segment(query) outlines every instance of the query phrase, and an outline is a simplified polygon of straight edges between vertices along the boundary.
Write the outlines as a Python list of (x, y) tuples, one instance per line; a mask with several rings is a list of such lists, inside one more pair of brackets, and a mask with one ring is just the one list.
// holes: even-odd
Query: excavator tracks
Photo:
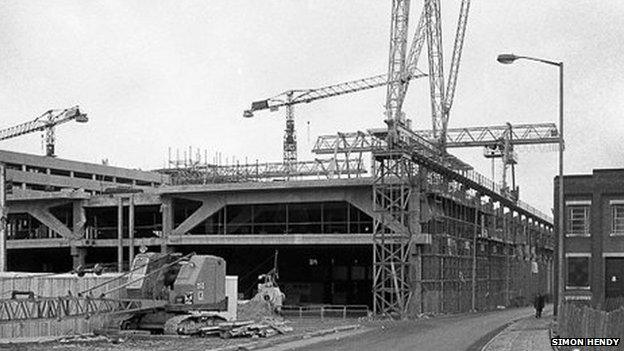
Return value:
[(181, 323), (187, 319), (193, 318), (191, 317), (193, 316), (184, 314), (185, 315), (179, 315), (169, 318), (165, 323), (163, 329), (163, 333), (166, 335), (176, 335), (180, 334), (178, 333), (179, 327), (183, 324)]
[(197, 316), (190, 314), (185, 314), (181, 315), (178, 315), (168, 319), (165, 323), (163, 329), (163, 333), (166, 335), (191, 335), (201, 333), (201, 328), (215, 325), (218, 323), (226, 321), (225, 319), (219, 316)]

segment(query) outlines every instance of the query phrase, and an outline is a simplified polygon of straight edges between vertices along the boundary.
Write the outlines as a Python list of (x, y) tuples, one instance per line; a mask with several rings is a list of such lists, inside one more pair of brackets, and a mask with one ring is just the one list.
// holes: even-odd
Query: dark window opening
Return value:
[(88, 179), (92, 179), (92, 176), (94, 175), (91, 174), (79, 172), (74, 172), (74, 177), (77, 178)]
[(64, 176), (69, 177), (71, 174), (71, 172), (67, 170), (54, 169), (50, 169), (50, 173), (51, 175)]
[(567, 257), (567, 287), (589, 287), (589, 257)]

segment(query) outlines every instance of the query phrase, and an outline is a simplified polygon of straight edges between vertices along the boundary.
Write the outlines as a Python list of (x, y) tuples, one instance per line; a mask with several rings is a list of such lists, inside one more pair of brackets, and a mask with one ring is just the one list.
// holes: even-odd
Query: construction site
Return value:
[[(46, 156), (0, 150), (3, 220), (0, 269), (5, 272), (70, 273), (136, 274), (138, 257), (146, 252), (177, 259), (216, 256), (226, 262), (219, 276), (237, 276), (236, 292), (228, 292), (228, 299), (252, 299), (258, 290), (258, 276), (270, 272), (284, 295), (283, 306), (364, 306), (373, 315), (398, 318), (486, 310), (530, 304), (535, 293), (553, 294), (554, 219), (521, 200), (513, 169), (518, 161), (513, 147), (523, 145), (559, 145), (560, 134), (554, 123), (510, 124), (503, 120), (491, 126), (447, 128), (456, 88), (471, 1), (461, 1), (448, 75), (444, 75), (439, 0), (425, 0), (412, 41), (408, 41), (409, 0), (393, 0), (388, 61), (387, 74), (312, 89), (292, 90), (241, 107), (240, 119), (278, 110), (286, 115), (281, 162), (220, 162), (191, 149), (169, 154), (166, 167), (143, 171), (66, 159), (56, 155), (54, 129), (65, 122), (87, 122), (88, 106), (49, 111), (35, 120), (0, 131), (0, 141), (40, 130), (46, 133)], [(374, 88), (386, 89), (385, 111), (378, 113), (388, 128), (371, 128), (361, 124), (350, 130), (315, 137), (314, 160), (299, 160), (294, 106)], [(429, 81), (431, 112), (426, 115), (407, 117), (401, 109), (410, 83), (417, 79)], [(459, 148), (474, 148), (503, 167), (500, 182), (485, 176), (450, 152)], [(146, 309), (146, 296), (136, 295), (137, 302), (103, 306), (107, 298), (89, 297), (91, 303), (102, 303), (89, 313), (108, 313)], [(51, 312), (46, 315), (21, 315), (9, 312), (16, 300), (0, 303), (0, 324), (30, 319), (61, 318)], [(411, 119), (431, 119), (431, 129), (413, 130)], [(111, 299), (133, 299), (130, 284), (126, 296), (116, 295)], [(52, 294), (65, 294), (64, 288), (51, 287)], [(8, 290), (34, 290), (33, 286)]]

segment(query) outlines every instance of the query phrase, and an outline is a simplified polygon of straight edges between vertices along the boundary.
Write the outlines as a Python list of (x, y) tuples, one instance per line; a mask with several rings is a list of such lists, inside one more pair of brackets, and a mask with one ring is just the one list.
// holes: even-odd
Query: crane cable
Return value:
[[(83, 296), (81, 295), (85, 293), (91, 291), (108, 284), (115, 281), (119, 280), (142, 268), (146, 266), (148, 264), (142, 265), (141, 265), (134, 268), (129, 271), (122, 274), (118, 276), (89, 288), (79, 292), (77, 296)], [(159, 260), (167, 258), (171, 256), (171, 253), (156, 259), (157, 260)], [(181, 257), (184, 258), (192, 254)], [(175, 260), (176, 264), (180, 259), (176, 261)]]

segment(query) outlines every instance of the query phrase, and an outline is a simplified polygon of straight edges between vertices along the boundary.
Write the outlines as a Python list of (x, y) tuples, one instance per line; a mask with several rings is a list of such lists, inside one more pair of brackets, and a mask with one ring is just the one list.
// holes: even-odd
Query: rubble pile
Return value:
[(285, 334), (294, 330), (292, 327), (286, 325), (285, 321), (272, 318), (265, 318), (258, 322), (253, 320), (226, 322), (221, 323), (211, 326), (203, 327), (187, 331), (188, 335), (199, 336), (208, 336), (217, 335), (222, 338), (225, 339), (236, 337), (270, 337), (279, 334)]
[(238, 307), (237, 316), (239, 320), (260, 320), (264, 318), (271, 317), (276, 315), (274, 306), (271, 303), (271, 302), (264, 299), (261, 296), (257, 295), (253, 299), (243, 302), (239, 302)]

